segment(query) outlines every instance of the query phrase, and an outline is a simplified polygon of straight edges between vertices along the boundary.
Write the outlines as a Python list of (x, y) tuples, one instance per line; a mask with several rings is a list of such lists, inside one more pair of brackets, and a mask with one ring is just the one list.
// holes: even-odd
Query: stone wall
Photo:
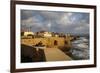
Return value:
[(24, 44), (32, 46), (38, 44), (39, 42), (43, 42), (41, 43), (47, 47), (57, 47), (66, 45), (70, 46), (71, 44), (70, 40), (72, 39), (69, 37), (66, 38), (62, 37), (50, 37), (48, 38), (30, 38), (24, 39), (26, 38), (22, 39), (21, 40), (21, 44)]

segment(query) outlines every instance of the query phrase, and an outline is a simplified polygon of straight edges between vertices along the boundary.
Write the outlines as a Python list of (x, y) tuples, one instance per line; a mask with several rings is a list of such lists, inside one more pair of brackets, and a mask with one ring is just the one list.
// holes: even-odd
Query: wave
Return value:
[(72, 48), (70, 52), (71, 52), (73, 56), (78, 58), (81, 59), (89, 59), (89, 39), (88, 39), (84, 37), (80, 37), (80, 38), (72, 42)]

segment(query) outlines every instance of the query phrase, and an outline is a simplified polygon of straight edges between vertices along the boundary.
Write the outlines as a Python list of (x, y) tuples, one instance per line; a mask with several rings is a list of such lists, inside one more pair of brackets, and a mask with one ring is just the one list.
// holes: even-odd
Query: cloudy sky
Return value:
[(60, 12), (56, 11), (58, 12), (54, 11), (45, 11), (29, 10), (21, 10), (21, 30), (25, 30), (24, 31), (29, 29), (30, 27), (31, 31), (35, 32), (43, 30), (47, 31), (56, 32), (72, 33), (79, 34), (85, 33), (89, 33), (89, 13), (84, 13), (80, 12), (82, 13), (76, 12), (62, 12), (58, 11)]

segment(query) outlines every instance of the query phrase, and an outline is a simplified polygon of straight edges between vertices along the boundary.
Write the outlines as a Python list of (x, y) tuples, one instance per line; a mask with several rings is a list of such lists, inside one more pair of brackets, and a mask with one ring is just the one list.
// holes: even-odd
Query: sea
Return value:
[(89, 37), (87, 36), (82, 36), (77, 39), (73, 41), (72, 42), (72, 47), (70, 51), (72, 55), (72, 58), (76, 60), (84, 60), (89, 59), (90, 54), (89, 53), (90, 49), (89, 48)]

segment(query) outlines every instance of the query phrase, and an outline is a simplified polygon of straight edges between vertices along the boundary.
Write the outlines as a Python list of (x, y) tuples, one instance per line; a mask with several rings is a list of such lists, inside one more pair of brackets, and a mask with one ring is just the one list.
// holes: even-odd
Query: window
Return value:
[(55, 39), (54, 44), (55, 45), (59, 44), (58, 43)]
[(66, 41), (64, 41), (65, 45), (69, 43)]

